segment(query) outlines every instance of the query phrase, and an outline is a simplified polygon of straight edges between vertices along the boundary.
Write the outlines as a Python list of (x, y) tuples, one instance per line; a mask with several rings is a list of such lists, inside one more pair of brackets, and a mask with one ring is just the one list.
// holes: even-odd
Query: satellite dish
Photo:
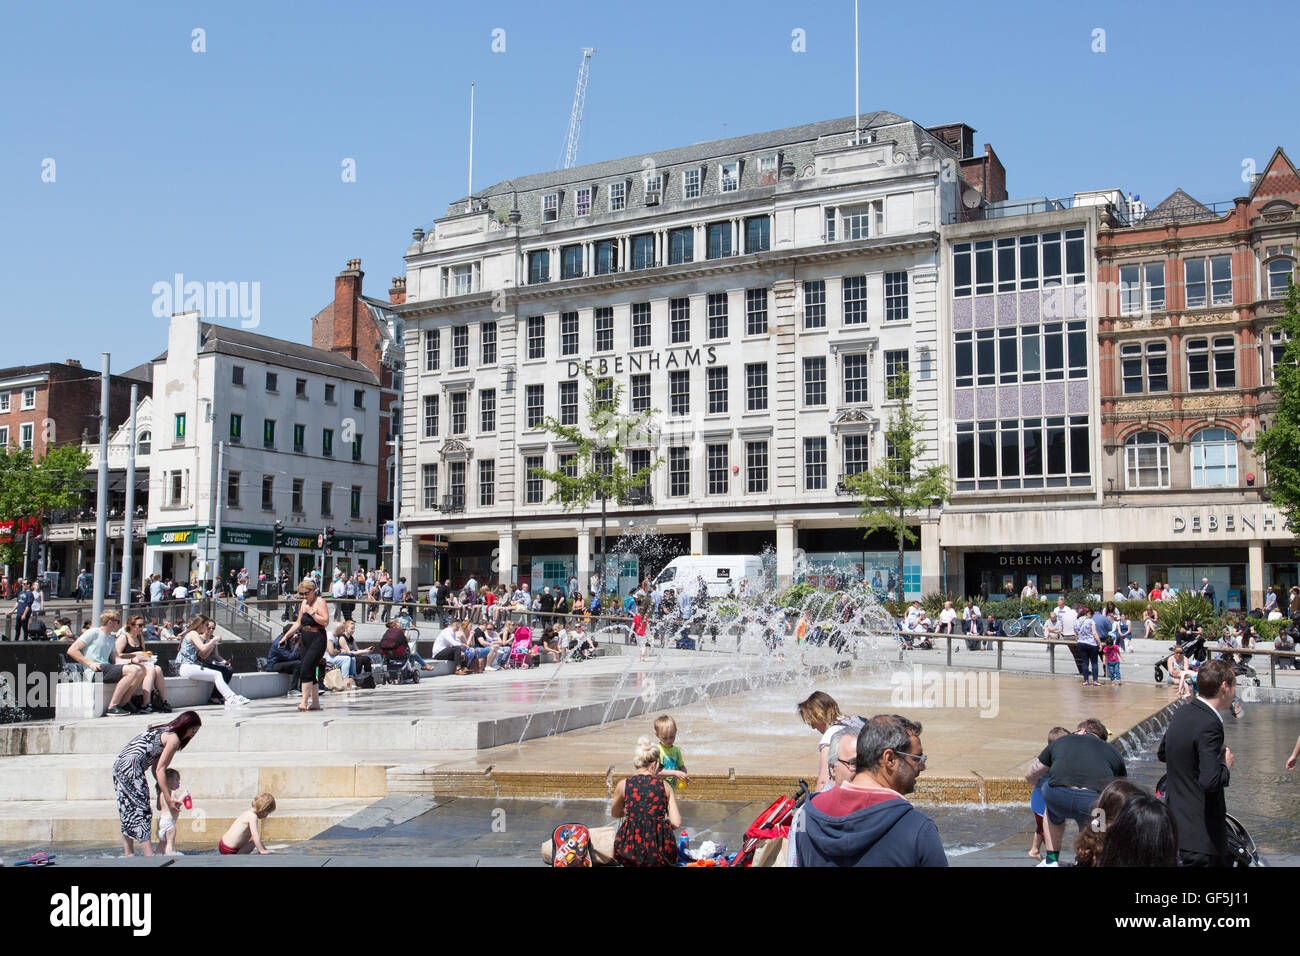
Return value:
[(962, 194), (962, 202), (965, 207), (969, 209), (974, 209), (979, 207), (982, 201), (982, 197), (979, 191), (972, 187), (967, 187)]

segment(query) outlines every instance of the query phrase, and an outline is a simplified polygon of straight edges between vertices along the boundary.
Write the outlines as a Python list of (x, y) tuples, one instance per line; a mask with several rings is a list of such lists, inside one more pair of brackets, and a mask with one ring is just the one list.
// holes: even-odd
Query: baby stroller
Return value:
[(812, 795), (805, 780), (799, 779), (799, 788), (794, 796), (782, 796), (776, 800), (756, 818), (754, 822), (745, 832), (745, 839), (730, 865), (734, 867), (750, 867), (754, 865), (756, 851), (763, 840), (784, 840), (789, 838), (791, 824), (795, 813)]
[(508, 669), (522, 669), (532, 666), (532, 645), (531, 630), (526, 627), (521, 627), (516, 630), (514, 639), (507, 660), (503, 666)]
[[(1228, 849), (1232, 867), (1262, 867), (1267, 865), (1260, 857), (1255, 842), (1246, 829), (1232, 814), (1225, 814)], [(1166, 800), (1166, 787), (1167, 775), (1162, 775), (1155, 787), (1155, 796), (1161, 800)]]
[[(1203, 664), (1208, 656), (1205, 647), (1205, 641), (1203, 637), (1198, 637), (1184, 645), (1184, 653), (1187, 660), (1197, 665)], [(1162, 683), (1165, 678), (1166, 665), (1168, 657), (1157, 660), (1154, 666), (1154, 678), (1157, 683)]]

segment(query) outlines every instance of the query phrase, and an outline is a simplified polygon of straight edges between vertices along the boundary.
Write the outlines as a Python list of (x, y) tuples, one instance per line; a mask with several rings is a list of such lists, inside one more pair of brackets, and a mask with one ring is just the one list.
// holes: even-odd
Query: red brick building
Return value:
[[(1258, 607), (1266, 584), (1296, 584), (1297, 569), (1291, 536), (1268, 508), (1262, 464), (1255, 450), (1255, 436), (1270, 420), (1275, 351), (1282, 343), (1274, 324), (1295, 269), (1295, 249), (1300, 246), (1300, 175), (1279, 147), (1244, 197), (1210, 208), (1179, 189), (1133, 224), (1113, 220), (1098, 235), (1100, 387), (1104, 491), (1109, 502), (1152, 511), (1152, 528), (1134, 541), (1171, 539), (1159, 549), (1136, 546), (1118, 556), (1121, 580), (1160, 581), (1217, 577)], [(1177, 543), (1189, 546), (1180, 556)]]
[(379, 377), (381, 388), (380, 421), (387, 424), (379, 446), (378, 514), (380, 541), (383, 550), (383, 524), (393, 518), (393, 449), (388, 443), (400, 433), (402, 412), (401, 403), (404, 321), (387, 307), (405, 302), (405, 277), (394, 278), (388, 301), (371, 298), (362, 294), (363, 273), (359, 259), (349, 259), (345, 269), (336, 276), (333, 301), (312, 318), (311, 345), (316, 348), (337, 352), (363, 364)]
[[(93, 441), (99, 436), (100, 371), (83, 368), (78, 360), (70, 359), (65, 362), (13, 367), (0, 369), (0, 445), (31, 450), (38, 459), (53, 445), (81, 442), (86, 436)], [(151, 394), (150, 380), (114, 375), (110, 379), (110, 424), (115, 427), (129, 415), (131, 385), (139, 385), (141, 397)]]

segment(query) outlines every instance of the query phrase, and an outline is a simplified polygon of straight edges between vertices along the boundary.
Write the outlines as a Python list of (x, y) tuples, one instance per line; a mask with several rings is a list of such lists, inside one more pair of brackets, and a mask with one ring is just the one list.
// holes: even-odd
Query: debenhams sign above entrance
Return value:
[(1290, 522), (1271, 508), (1264, 508), (1259, 510), (1249, 509), (1228, 510), (1202, 509), (1198, 511), (1176, 511), (1170, 515), (1172, 530), (1175, 534), (1208, 534), (1223, 533), (1232, 534), (1252, 532), (1289, 532), (1293, 530)]
[(582, 372), (589, 376), (598, 376), (628, 372), (653, 371), (662, 368), (669, 369), (686, 368), (692, 366), (711, 366), (717, 363), (716, 349), (713, 345), (702, 348), (690, 348), (670, 349), (666, 352), (645, 352), (609, 358), (588, 359), (584, 361), (570, 360), (567, 364), (567, 376), (574, 379)]

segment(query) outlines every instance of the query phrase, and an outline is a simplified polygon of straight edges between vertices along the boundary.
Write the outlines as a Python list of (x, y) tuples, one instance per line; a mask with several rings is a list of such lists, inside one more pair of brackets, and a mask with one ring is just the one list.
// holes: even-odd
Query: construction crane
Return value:
[(576, 162), (590, 68), (591, 55), (595, 52), (595, 48), (583, 48), (583, 58), (580, 66), (573, 104), (560, 169), (570, 169)]

